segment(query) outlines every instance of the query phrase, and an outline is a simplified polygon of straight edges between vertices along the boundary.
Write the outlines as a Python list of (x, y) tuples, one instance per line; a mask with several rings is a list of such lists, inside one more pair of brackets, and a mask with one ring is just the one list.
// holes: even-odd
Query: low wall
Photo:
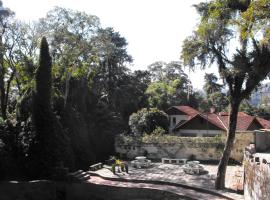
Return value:
[[(265, 156), (256, 157), (256, 154), (253, 154), (248, 151), (245, 152), (244, 165), (244, 196), (245, 200), (269, 200), (270, 194), (270, 163), (266, 163), (268, 162), (263, 158)], [(270, 154), (266, 154), (264, 155), (269, 157)]]
[(35, 182), (19, 182), (21, 183), (1, 182), (0, 185), (0, 199), (3, 200), (91, 200), (127, 200), (125, 199), (134, 200), (158, 200), (162, 199), (167, 200), (178, 200), (176, 199), (190, 200), (191, 198), (180, 196), (173, 193), (153, 189), (141, 188), (133, 188), (117, 187), (102, 185), (97, 185), (89, 183), (67, 183), (44, 181), (37, 181)]
[[(155, 136), (150, 136), (136, 137), (119, 135), (115, 141), (115, 148), (116, 152), (120, 154), (124, 158), (132, 159), (139, 155), (145, 155), (151, 159), (160, 159), (164, 157), (175, 158), (184, 158), (188, 159), (193, 158), (199, 160), (220, 160), (223, 151), (226, 138), (224, 132), (223, 136), (217, 137), (181, 137), (173, 135)], [(242, 162), (243, 158), (243, 152), (245, 147), (250, 144), (254, 142), (254, 136), (253, 132), (238, 132), (236, 135), (236, 140), (230, 157), (237, 161)]]
[(145, 155), (151, 159), (160, 159), (164, 157), (175, 158), (184, 158), (189, 159), (192, 157), (199, 160), (218, 160), (222, 154), (224, 146), (223, 138), (219, 137), (213, 138), (215, 137), (183, 137), (167, 135), (163, 136), (153, 136), (137, 137), (125, 136), (121, 135), (116, 138), (115, 143), (115, 148), (117, 153), (126, 158), (131, 159), (139, 155)]
[(254, 132), (252, 131), (248, 131), (244, 132), (237, 132), (236, 135), (234, 145), (232, 150), (231, 155), (230, 157), (237, 161), (242, 162), (244, 157), (244, 151), (245, 147), (249, 146), (250, 144), (254, 144), (255, 140)]

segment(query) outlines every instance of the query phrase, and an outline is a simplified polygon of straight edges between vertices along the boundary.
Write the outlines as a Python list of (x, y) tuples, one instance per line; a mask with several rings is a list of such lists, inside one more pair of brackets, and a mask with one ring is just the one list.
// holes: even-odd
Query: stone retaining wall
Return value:
[[(182, 137), (169, 135), (161, 136), (146, 136), (146, 140), (144, 137), (135, 137), (119, 135), (115, 141), (115, 149), (117, 153), (119, 153), (122, 158), (135, 159), (133, 158), (139, 155), (144, 155), (151, 159), (160, 159), (164, 157), (173, 158), (181, 158), (203, 160), (219, 160), (221, 156), (223, 151), (226, 138), (224, 135), (220, 137)], [(245, 147), (250, 144), (254, 142), (254, 136), (253, 132), (238, 132), (236, 135), (236, 140), (230, 157), (237, 161), (242, 162), (243, 158), (243, 152)]]

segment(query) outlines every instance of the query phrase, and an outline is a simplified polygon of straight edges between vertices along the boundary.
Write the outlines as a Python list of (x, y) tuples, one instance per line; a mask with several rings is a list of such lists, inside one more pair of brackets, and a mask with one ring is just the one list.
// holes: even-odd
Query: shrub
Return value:
[(156, 108), (152, 108), (148, 109), (144, 108), (135, 113), (134, 113), (130, 116), (129, 121), (129, 125), (133, 134), (137, 135), (141, 135), (145, 133), (147, 134), (151, 134), (155, 129), (160, 128), (158, 131), (164, 130), (163, 133), (167, 132), (169, 123), (168, 116), (166, 113)]
[(0, 118), (0, 126), (3, 126), (5, 122), (3, 118), (1, 116)]

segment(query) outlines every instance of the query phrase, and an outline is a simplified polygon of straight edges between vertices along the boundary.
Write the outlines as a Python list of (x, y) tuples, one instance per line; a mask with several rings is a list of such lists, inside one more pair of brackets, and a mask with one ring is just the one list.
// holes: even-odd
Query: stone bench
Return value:
[(142, 167), (146, 168), (150, 167), (151, 163), (151, 160), (150, 160), (144, 159), (146, 160), (135, 160), (131, 161), (131, 166), (137, 168), (142, 168)]
[(90, 171), (95, 171), (99, 169), (103, 168), (103, 164), (102, 163), (98, 163), (93, 165), (92, 165), (89, 167)]
[(186, 164), (187, 160), (188, 159), (176, 159), (166, 158), (162, 158), (162, 163), (165, 164), (179, 164), (183, 165)]

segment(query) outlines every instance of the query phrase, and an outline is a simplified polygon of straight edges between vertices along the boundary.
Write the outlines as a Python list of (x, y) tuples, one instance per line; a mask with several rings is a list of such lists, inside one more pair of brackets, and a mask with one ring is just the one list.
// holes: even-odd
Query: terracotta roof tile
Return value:
[(268, 120), (266, 120), (262, 118), (256, 117), (256, 120), (260, 123), (264, 130), (265, 129), (270, 129), (270, 121)]
[[(228, 129), (229, 125), (229, 113), (227, 112), (222, 112), (218, 114), (212, 113), (201, 113), (193, 108), (189, 106), (172, 106), (175, 108), (189, 115), (189, 119), (186, 121), (178, 123), (175, 128), (179, 128), (190, 121), (194, 118), (198, 116), (202, 117), (209, 121), (211, 123), (220, 128), (224, 130)], [(238, 112), (237, 121), (237, 125), (236, 130), (239, 131), (247, 131), (252, 124), (255, 120), (265, 129), (270, 129), (270, 121), (257, 117), (251, 116), (243, 112)]]
[(190, 116), (193, 116), (200, 113), (199, 111), (189, 106), (172, 106), (175, 108), (181, 111), (182, 112), (183, 112)]
[(203, 113), (202, 115), (204, 118), (210, 120), (208, 121), (220, 128), (224, 130), (226, 130), (226, 128), (222, 122), (219, 118), (219, 116), (217, 114), (213, 113)]
[[(175, 127), (175, 128), (179, 128), (190, 121), (194, 118), (198, 116), (202, 117), (209, 121), (211, 123), (220, 128), (224, 130), (228, 129), (229, 125), (229, 113), (227, 112), (220, 112), (219, 114), (213, 113), (201, 113), (197, 110), (189, 106), (172, 106), (175, 108), (188, 115), (188, 120), (179, 122)], [(251, 125), (255, 120), (261, 125), (263, 129), (270, 129), (270, 121), (263, 119), (263, 118), (251, 116), (243, 112), (238, 112), (236, 130), (239, 131), (247, 131)]]
[[(237, 123), (236, 130), (239, 131), (247, 131), (249, 127), (253, 121), (255, 117), (254, 117), (242, 112), (239, 112), (237, 118)], [(222, 115), (224, 116), (219, 116), (219, 117), (223, 123), (226, 127), (228, 130), (229, 124), (229, 115), (226, 116)]]

